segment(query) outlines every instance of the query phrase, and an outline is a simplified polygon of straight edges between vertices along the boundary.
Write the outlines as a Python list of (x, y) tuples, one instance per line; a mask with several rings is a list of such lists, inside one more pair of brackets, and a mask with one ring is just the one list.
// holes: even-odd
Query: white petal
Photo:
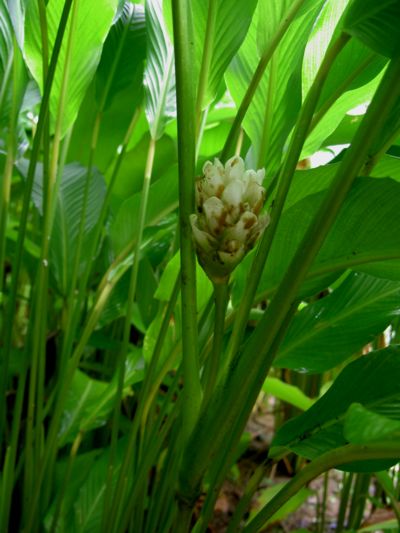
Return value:
[(233, 206), (235, 207), (240, 205), (242, 201), (243, 191), (244, 193), (244, 188), (243, 183), (239, 180), (233, 180), (226, 186), (224, 191), (222, 195), (222, 201), (229, 206)]
[(212, 234), (216, 236), (222, 233), (224, 229), (225, 213), (225, 207), (222, 201), (214, 196), (209, 198), (204, 202), (203, 207), (204, 215), (206, 219), (207, 225), (210, 230)]
[(198, 224), (198, 219), (197, 215), (193, 214), (190, 217), (190, 221), (192, 229), (194, 240), (196, 245), (202, 250), (206, 252), (210, 252), (216, 247), (216, 242), (214, 238), (206, 232), (199, 229)]
[(256, 215), (248, 211), (242, 214), (238, 222), (231, 228), (226, 231), (224, 235), (224, 240), (228, 241), (233, 240), (240, 241), (241, 243), (245, 243), (248, 237), (248, 235), (252, 227), (256, 225), (258, 220)]
[(257, 215), (263, 204), (265, 195), (265, 189), (255, 181), (250, 181), (244, 194), (243, 197), (244, 202), (247, 202)]
[(225, 167), (226, 182), (234, 180), (242, 179), (244, 174), (245, 166), (243, 159), (238, 156), (234, 156), (227, 161)]

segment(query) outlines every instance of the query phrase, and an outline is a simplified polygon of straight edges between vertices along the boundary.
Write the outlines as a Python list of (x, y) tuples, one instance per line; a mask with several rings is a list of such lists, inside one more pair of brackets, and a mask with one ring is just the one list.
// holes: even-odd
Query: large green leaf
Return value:
[[(323, 2), (306, 0), (302, 13), (293, 22), (275, 52), (271, 62), (262, 78), (242, 124), (252, 143), (252, 156), (254, 164), (266, 165), (267, 176), (274, 175), (280, 163), (286, 139), (294, 124), (301, 104), (301, 63), (308, 37)], [(260, 35), (270, 36), (275, 33), (279, 24), (284, 18), (291, 3), (286, 0), (281, 0), (273, 3), (267, 0), (262, 0), (257, 7), (253, 20), (246, 38), (238, 53), (234, 58), (225, 76), (228, 88), (236, 104), (240, 104), (256, 69), (261, 56), (270, 39), (261, 39)]]
[[(59, 443), (61, 446), (74, 440), (80, 430), (86, 432), (105, 425), (113, 408), (118, 386), (116, 376), (110, 383), (104, 382), (91, 378), (86, 374), (78, 370), (75, 374), (71, 385), (69, 389), (61, 424), (59, 435)], [(125, 383), (124, 396), (129, 392), (129, 386), (142, 380), (143, 376), (143, 371), (139, 360), (141, 351), (137, 349), (128, 355), (125, 373)]]
[[(359, 41), (352, 39), (344, 48), (336, 58), (324, 83), (314, 119), (313, 132), (310, 136), (303, 151), (302, 157), (306, 157), (317, 150), (328, 135), (334, 131), (342, 119), (346, 112), (360, 104), (369, 101), (378, 83), (377, 76), (384, 66), (387, 60), (371, 51), (368, 47)], [(327, 49), (332, 38), (335, 39), (339, 31), (338, 23), (344, 10), (348, 4), (348, 0), (328, 0), (325, 5), (313, 29), (304, 55), (302, 85), (304, 98), (308, 91), (324, 58)]]
[[(215, 7), (214, 31), (208, 38), (207, 46), (211, 46), (210, 55), (210, 63), (208, 71), (204, 98), (202, 103), (203, 108), (210, 104), (215, 98), (227, 67), (246, 36), (257, 2), (257, 0), (213, 0)], [(208, 0), (197, 0), (192, 3), (192, 14), (194, 22), (194, 36), (195, 50), (194, 81), (198, 80), (205, 43), (207, 20), (210, 8)]]
[[(146, 225), (153, 225), (158, 223), (164, 217), (177, 208), (178, 204), (178, 192), (177, 169), (176, 164), (167, 171), (167, 173), (151, 185), (146, 215)], [(123, 202), (113, 222), (111, 229), (111, 235), (114, 248), (117, 253), (123, 249), (126, 245), (136, 240), (136, 230), (138, 222), (141, 193), (137, 193)]]
[(381, 0), (377, 2), (374, 0), (354, 0), (347, 11), (344, 22), (344, 30), (351, 35), (355, 36), (371, 48), (377, 52), (388, 57), (398, 56), (400, 53), (400, 39), (399, 35), (400, 19), (400, 3), (396, 0)]
[[(399, 261), (400, 257), (400, 232), (398, 215), (400, 208), (400, 184), (391, 179), (359, 178), (352, 188), (343, 206), (337, 219), (311, 268), (306, 281), (301, 290), (301, 295), (311, 295), (323, 289), (342, 272), (348, 268), (367, 271), (372, 275), (396, 280), (400, 279)], [(275, 290), (303, 237), (306, 229), (311, 222), (320, 204), (325, 192), (309, 195), (290, 207), (282, 216), (266, 267), (258, 288), (258, 298), (267, 297)], [(240, 298), (252, 258), (251, 253), (235, 271), (234, 278), (236, 283), (234, 297), (237, 302)]]
[[(106, 486), (108, 479), (107, 474), (109, 469), (110, 459), (110, 450), (107, 449), (95, 460), (86, 478), (80, 487), (79, 491), (75, 491), (75, 501), (72, 509), (73, 517), (68, 517), (72, 522), (74, 531), (81, 533), (96, 533), (101, 530), (101, 526), (105, 501)], [(126, 439), (122, 439), (117, 444), (114, 457), (113, 468), (112, 485), (114, 488), (118, 476), (127, 443)]]
[[(63, 294), (68, 294), (76, 251), (76, 246), (83, 210), (83, 204), (85, 193), (85, 185), (87, 174), (87, 169), (76, 163), (65, 165), (59, 188), (49, 252), (50, 262), (50, 272), (55, 278), (58, 290)], [(95, 168), (91, 177), (87, 200), (86, 216), (84, 226), (84, 236), (81, 257), (81, 269), (89, 262), (93, 261), (93, 257), (88, 257), (85, 251), (91, 248), (87, 245), (93, 236), (94, 229), (98, 220), (105, 195), (105, 185), (104, 178)], [(38, 164), (31, 198), (41, 215), (43, 210), (43, 172), (42, 165)], [(24, 160), (18, 163), (18, 168), (22, 175), (26, 176), (28, 165), (28, 161)]]
[[(273, 442), (274, 447), (284, 447), (308, 458), (312, 459), (329, 450), (345, 445), (347, 440), (344, 434), (344, 422), (347, 411), (352, 403), (358, 403), (377, 414), (388, 417), (393, 420), (400, 420), (400, 347), (390, 347), (389, 348), (371, 353), (358, 359), (350, 364), (344, 369), (324, 396), (317, 401), (308, 411), (289, 421), (279, 429)], [(381, 469), (380, 463), (372, 465), (374, 470)]]
[[(68, 80), (66, 102), (62, 120), (62, 133), (64, 134), (75, 120), (82, 101), (99, 62), (103, 45), (112, 23), (116, 11), (118, 0), (86, 0), (79, 3), (77, 10), (77, 17), (73, 41), (71, 59)], [(38, 2), (32, 1), (27, 4), (25, 20), (25, 37), (24, 48), (26, 61), (32, 75), (43, 91), (43, 67), (41, 29), (38, 7)], [(63, 76), (67, 45), (71, 20), (69, 20), (64, 37), (56, 70), (50, 101), (50, 112), (53, 123), (57, 115)], [(48, 31), (49, 51), (52, 51), (64, 4), (64, 0), (49, 0), (46, 7)]]
[[(120, 16), (117, 21), (112, 27), (105, 42), (101, 58), (96, 75), (98, 97), (101, 99), (109, 77), (111, 68), (116, 68), (111, 84), (109, 87), (107, 100), (108, 104), (123, 90), (129, 88), (132, 96), (132, 110), (142, 97), (144, 61), (146, 56), (146, 31), (144, 7), (130, 2), (125, 2)], [(113, 65), (119, 55), (117, 65)]]
[(389, 325), (392, 319), (400, 314), (400, 283), (372, 277), (365, 274), (353, 273), (330, 295), (302, 309), (294, 319), (280, 348), (274, 364), (279, 367), (299, 369), (314, 372), (321, 372), (337, 366), (357, 351), (370, 342)]
[(358, 403), (354, 403), (350, 407), (346, 414), (344, 425), (344, 433), (345, 437), (350, 443), (357, 444), (366, 444), (371, 442), (378, 441), (388, 437), (399, 439), (399, 450), (400, 448), (400, 420), (394, 420), (391, 418), (378, 414), (367, 409)]
[(146, 114), (150, 128), (150, 133), (153, 139), (158, 139), (163, 135), (166, 124), (176, 117), (175, 71), (174, 68), (174, 51), (165, 25), (162, 6), (162, 0), (147, 0), (146, 5), (146, 20), (148, 40), (147, 53), (147, 61), (145, 71), (144, 79), (146, 98)]

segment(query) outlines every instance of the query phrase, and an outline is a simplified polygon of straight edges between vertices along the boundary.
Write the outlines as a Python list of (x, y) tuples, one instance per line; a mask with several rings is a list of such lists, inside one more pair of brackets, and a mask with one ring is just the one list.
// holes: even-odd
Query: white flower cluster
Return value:
[(259, 215), (265, 199), (265, 189), (261, 186), (265, 173), (264, 169), (258, 170), (245, 170), (244, 162), (240, 157), (236, 156), (227, 161), (225, 166), (216, 158), (213, 163), (207, 161), (203, 168), (203, 176), (196, 184), (196, 202), (197, 214), (191, 215), (191, 222), (197, 253), (200, 263), (211, 280), (217, 283), (225, 282), (231, 272), (253, 246), (261, 233), (269, 221), (268, 215)]

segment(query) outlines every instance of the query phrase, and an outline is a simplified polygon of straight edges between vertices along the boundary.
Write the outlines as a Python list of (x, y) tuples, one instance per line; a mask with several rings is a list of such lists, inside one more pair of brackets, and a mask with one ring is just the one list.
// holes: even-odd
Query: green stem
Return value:
[(229, 286), (228, 282), (220, 284), (216, 283), (214, 285), (215, 315), (214, 322), (213, 347), (205, 368), (205, 373), (206, 377), (204, 389), (204, 397), (203, 401), (206, 402), (214, 390), (216, 384), (218, 379), (219, 372), (221, 368), (223, 341), (225, 326), (225, 318), (226, 310), (229, 298)]
[(275, 56), (272, 56), (270, 62), (270, 69), (268, 83), (268, 88), (267, 97), (265, 105), (265, 111), (262, 134), (260, 145), (260, 149), (257, 166), (259, 168), (264, 167), (266, 164), (268, 147), (271, 137), (274, 106), (275, 89), (277, 69), (277, 61)]
[[(66, 0), (64, 6), (53, 49), (48, 74), (44, 88), (38, 123), (36, 133), (33, 142), (29, 166), (24, 191), (23, 206), (20, 218), (19, 229), (13, 265), (10, 292), (7, 308), (7, 320), (4, 332), (3, 369), (0, 378), (0, 398), (4, 398), (7, 382), (8, 369), (12, 340), (12, 335), (14, 318), (16, 307), (19, 276), (22, 263), (24, 243), (27, 227), (30, 203), (36, 167), (39, 155), (42, 136), (44, 132), (49, 106), (49, 99), (62, 42), (73, 0)], [(5, 402), (0, 401), (0, 433), (3, 426), (3, 422), (5, 415)]]
[(176, 87), (177, 97), (179, 176), (180, 236), (181, 250), (181, 282), (182, 304), (182, 350), (184, 382), (183, 425), (182, 431), (184, 440), (188, 438), (198, 415), (202, 394), (199, 373), (196, 293), (196, 260), (189, 217), (194, 211), (195, 146), (195, 132), (193, 82), (191, 74), (191, 66), (194, 60), (193, 40), (190, 2), (186, 0), (172, 0), (175, 53)]
[(3, 292), (4, 275), (6, 240), (6, 235), (11, 186), (11, 181), (16, 154), (17, 134), (16, 129), (18, 113), (22, 94), (22, 85), (21, 81), (22, 67), (22, 58), (17, 44), (14, 38), (13, 46), (12, 61), (12, 98), (8, 132), (7, 137), (7, 146), (6, 159), (2, 182), (2, 193), (0, 199), (0, 293)]
[(226, 161), (234, 151), (236, 140), (246, 113), (251, 103), (257, 88), (262, 78), (266, 68), (278, 45), (305, 2), (305, 0), (295, 0), (286, 14), (260, 60), (237, 113), (229, 133), (221, 154), (221, 160)]
[[(26, 474), (25, 493), (27, 497), (34, 493), (32, 475), (36, 478), (34, 465), (38, 468), (40, 455), (39, 444), (41, 438), (43, 418), (43, 407), (46, 339), (47, 317), (49, 246), (52, 229), (52, 219), (54, 196), (54, 189), (56, 180), (60, 145), (62, 134), (62, 125), (64, 117), (74, 36), (77, 16), (78, 0), (75, 0), (72, 11), (61, 85), (50, 165), (49, 177), (45, 196), (46, 200), (44, 207), (44, 218), (41, 243), (41, 253), (38, 268), (38, 280), (35, 295), (34, 307), (36, 311), (33, 315), (34, 322), (32, 348), (32, 357), (29, 388), (28, 415), (27, 417), (26, 466), (25, 470)], [(35, 439), (33, 441), (33, 424), (36, 418)], [(32, 450), (36, 450), (35, 459)]]
[(200, 119), (203, 108), (203, 103), (207, 88), (214, 44), (217, 7), (217, 0), (208, 0), (207, 20), (204, 41), (201, 67), (200, 72), (197, 92), (196, 109), (196, 117), (197, 131), (199, 131), (201, 123)]
[(349, 445), (327, 452), (316, 459), (309, 464), (303, 469), (282, 488), (276, 496), (261, 509), (253, 520), (244, 528), (243, 533), (255, 533), (259, 531), (264, 527), (266, 522), (294, 495), (304, 486), (316, 477), (332, 468), (337, 467), (355, 461), (362, 461), (374, 459), (391, 459), (397, 457), (399, 453), (398, 443), (393, 442), (384, 442), (368, 445)]
[(345, 473), (343, 477), (342, 488), (340, 498), (340, 503), (337, 520), (336, 533), (341, 533), (344, 527), (349, 498), (351, 488), (353, 480), (353, 473)]
[(255, 295), (275, 236), (280, 218), (304, 142), (307, 136), (312, 118), (324, 84), (330, 69), (337, 56), (349, 40), (349, 36), (341, 35), (328, 50), (305, 100), (295, 127), (288, 152), (279, 176), (279, 185), (273, 209), (271, 213), (271, 222), (264, 232), (247, 279), (246, 286), (235, 320), (227, 352), (226, 360), (227, 364), (232, 360), (239, 348), (250, 310), (253, 304)]
[[(396, 80), (400, 75), (400, 57), (392, 60), (380, 84), (351, 146), (341, 164), (321, 206), (308, 229), (275, 295), (255, 331), (247, 343), (240, 358), (236, 358), (232, 363), (228, 375), (211, 399), (196, 427), (191, 439), (192, 449), (187, 448), (183, 465), (181, 483), (183, 492), (196, 495), (201, 480), (207, 467), (213, 460), (222, 446), (227, 446), (226, 435), (231, 433), (239, 417), (245, 420), (269, 371), (275, 354), (273, 349), (281, 333), (283, 326), (296, 304), (297, 293), (315, 257), (334, 222), (347, 194), (361, 167), (376, 135), (380, 130), (400, 93), (400, 87)], [(242, 395), (238, 395), (237, 390), (245, 390), (245, 402)], [(183, 471), (190, 462), (190, 474)]]
[(119, 368), (118, 375), (118, 385), (115, 399), (111, 439), (110, 459), (109, 470), (112, 471), (119, 431), (120, 409), (125, 378), (125, 372), (126, 360), (128, 352), (133, 309), (136, 294), (138, 274), (140, 262), (140, 255), (146, 216), (149, 192), (155, 153), (156, 141), (151, 137), (149, 145), (144, 175), (140, 205), (139, 210), (139, 217), (137, 231), (134, 237), (136, 241), (133, 264), (131, 272), (123, 331), (122, 345), (118, 363)]
[[(120, 37), (117, 50), (110, 68), (103, 92), (102, 92), (98, 110), (94, 122), (90, 146), (83, 199), (82, 206), (82, 213), (78, 233), (75, 257), (72, 270), (70, 291), (67, 306), (68, 312), (61, 358), (60, 373), (65, 368), (75, 337), (75, 333), (79, 320), (86, 291), (86, 287), (93, 262), (89, 261), (79, 282), (79, 287), (76, 297), (75, 288), (78, 277), (83, 240), (88, 198), (92, 176), (94, 159), (96, 153), (102, 120), (104, 111), (118, 65), (129, 31), (130, 24), (135, 14), (135, 8), (132, 6), (132, 11)], [(130, 135), (127, 141), (125, 136), (122, 150), (119, 157), (104, 200), (100, 217), (103, 217), (104, 222), (108, 207), (112, 189), (122, 160), (125, 154), (127, 145), (130, 139)], [(89, 258), (94, 255), (103, 225), (99, 221), (96, 227), (96, 236), (91, 240)], [(128, 129), (131, 135), (138, 118), (136, 111)]]

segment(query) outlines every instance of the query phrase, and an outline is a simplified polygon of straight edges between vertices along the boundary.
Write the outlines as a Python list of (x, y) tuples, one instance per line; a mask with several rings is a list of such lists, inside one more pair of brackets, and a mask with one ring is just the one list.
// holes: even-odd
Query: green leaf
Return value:
[[(77, 19), (73, 39), (72, 52), (68, 79), (66, 103), (62, 119), (62, 134), (65, 134), (68, 129), (74, 122), (87, 89), (94, 75), (101, 56), (102, 48), (113, 20), (118, 4), (117, 0), (86, 0), (79, 3), (77, 10)], [(27, 3), (25, 21), (25, 38), (24, 47), (26, 62), (33, 77), (43, 92), (43, 82), (42, 45), (39, 13), (37, 1)], [(64, 37), (56, 70), (50, 101), (50, 113), (53, 125), (57, 115), (64, 70), (64, 64), (71, 20), (69, 20)], [(46, 12), (48, 28), (49, 52), (52, 51), (64, 4), (64, 0), (49, 0), (46, 7)]]
[[(61, 424), (59, 435), (59, 443), (61, 446), (73, 441), (80, 430), (86, 432), (105, 425), (113, 408), (117, 390), (117, 379), (116, 377), (109, 383), (104, 382), (91, 378), (86, 374), (78, 370), (75, 373), (72, 383), (69, 389)], [(129, 394), (129, 386), (142, 380), (143, 376), (143, 371), (139, 359), (141, 354), (140, 350), (136, 349), (128, 355), (125, 372), (125, 386), (124, 395)]]
[(394, 57), (400, 55), (400, 40), (399, 36), (400, 18), (400, 5), (398, 0), (381, 0), (377, 2), (374, 0), (353, 0), (346, 13), (343, 25), (343, 30), (359, 39), (368, 46), (377, 52), (388, 57)]
[(284, 382), (277, 378), (269, 377), (264, 381), (263, 390), (266, 394), (270, 394), (278, 399), (296, 407), (299, 409), (304, 410), (308, 409), (315, 402), (307, 396), (297, 387)]
[(146, 98), (146, 114), (149, 124), (151, 137), (157, 140), (163, 135), (166, 124), (176, 117), (175, 73), (174, 66), (174, 50), (172, 45), (165, 25), (162, 6), (162, 0), (148, 0), (146, 3), (146, 21), (148, 36), (147, 58), (144, 79)]
[[(358, 403), (380, 415), (388, 417), (393, 420), (400, 420), (400, 348), (392, 346), (383, 350), (372, 352), (351, 363), (343, 370), (330, 388), (308, 411), (289, 421), (279, 429), (273, 442), (273, 446), (284, 447), (310, 459), (315, 458), (327, 451), (345, 445), (347, 441), (344, 432), (344, 422), (347, 411), (352, 403)], [(368, 462), (367, 469), (376, 470), (381, 469), (382, 463), (374, 463)], [(362, 463), (358, 468), (363, 469)]]
[(214, 30), (208, 38), (212, 41), (205, 43), (207, 20), (210, 7), (208, 0), (196, 0), (192, 5), (193, 20), (195, 21), (194, 28), (195, 57), (194, 80), (198, 80), (201, 68), (202, 57), (205, 44), (210, 47), (210, 63), (207, 75), (205, 94), (202, 104), (203, 109), (214, 100), (226, 70), (234, 55), (238, 50), (246, 35), (258, 0), (213, 0), (215, 4), (215, 11)]
[[(112, 82), (108, 90), (107, 105), (122, 91), (129, 88), (132, 95), (132, 101), (139, 103), (143, 95), (143, 82), (144, 62), (146, 55), (146, 31), (144, 7), (130, 2), (125, 2), (120, 16), (117, 21), (112, 27), (105, 42), (99, 66), (96, 73), (97, 89), (98, 98), (101, 99), (105, 87), (111, 70), (118, 54), (119, 56)], [(122, 38), (124, 40), (121, 51)]]
[[(50, 271), (56, 281), (59, 291), (63, 294), (67, 294), (71, 280), (72, 268), (76, 252), (76, 242), (78, 236), (83, 207), (87, 169), (76, 163), (72, 163), (65, 166), (59, 187), (49, 254), (50, 260)], [(98, 220), (105, 195), (105, 180), (97, 170), (93, 169), (88, 193), (85, 224), (84, 225), (84, 236), (80, 267), (84, 268), (85, 264), (92, 261), (94, 257), (88, 257), (85, 251), (89, 249), (87, 245), (92, 237)], [(38, 163), (33, 187), (32, 200), (41, 215), (43, 211), (43, 166)], [(17, 166), (22, 175), (26, 176), (28, 165), (27, 160), (21, 160)]]
[[(103, 514), (108, 470), (110, 461), (110, 452), (108, 448), (96, 460), (93, 464), (84, 482), (77, 493), (73, 508), (75, 530), (80, 533), (96, 533), (101, 530), (101, 522)], [(118, 442), (115, 452), (113, 474), (111, 485), (115, 487), (116, 482), (126, 448), (128, 442), (124, 439)]]
[[(72, 268), (76, 252), (76, 245), (83, 208), (85, 185), (87, 170), (79, 165), (73, 163), (65, 166), (58, 194), (56, 210), (50, 248), (50, 263), (62, 294), (68, 293), (71, 280)], [(88, 244), (92, 238), (98, 220), (105, 196), (105, 186), (104, 179), (95, 168), (91, 175), (87, 202), (83, 244), (81, 258), (81, 269), (83, 269), (87, 262), (91, 262), (93, 258), (87, 256), (86, 250), (90, 249)]]
[(11, 57), (13, 47), (12, 38), (12, 27), (10, 18), (9, 14), (9, 10), (4, 0), (1, 0), (0, 5), (0, 79), (2, 84), (4, 76), (7, 66)]
[[(296, 18), (283, 38), (262, 78), (243, 122), (243, 126), (252, 143), (252, 151), (251, 156), (255, 166), (266, 166), (266, 176), (274, 175), (280, 163), (287, 138), (295, 122), (301, 103), (301, 63), (308, 37), (323, 2), (307, 0), (303, 8), (304, 13)], [(246, 38), (238, 53), (232, 61), (225, 76), (227, 86), (237, 106), (241, 102), (267, 43), (260, 41), (260, 35), (273, 35), (286, 14), (290, 3), (285, 0), (274, 2), (263, 0), (258, 6)], [(272, 16), (268, 15), (270, 8)]]
[(344, 424), (344, 436), (350, 443), (357, 444), (364, 444), (388, 438), (399, 440), (399, 451), (400, 449), (400, 420), (394, 420), (371, 411), (367, 409), (358, 403), (354, 403), (349, 408), (346, 414)]
[[(307, 280), (301, 290), (300, 295), (305, 296), (314, 294), (324, 289), (345, 270), (349, 268), (365, 271), (375, 276), (396, 280), (400, 279), (399, 261), (400, 257), (400, 232), (398, 215), (400, 208), (400, 184), (390, 179), (358, 178), (352, 188), (343, 206), (337, 219), (310, 270)], [(295, 252), (325, 193), (317, 193), (308, 196), (290, 207), (282, 216), (266, 267), (258, 288), (258, 299), (266, 298), (275, 290)], [(251, 253), (234, 272), (235, 286), (234, 298), (237, 303), (240, 298), (252, 258)]]
[(391, 320), (400, 314), (400, 283), (381, 279), (358, 273), (352, 273), (346, 279), (332, 294), (305, 307), (295, 316), (281, 345), (274, 363), (276, 367), (306, 370), (310, 372), (322, 372), (337, 366), (370, 342), (390, 324)]
[[(177, 208), (178, 204), (178, 191), (177, 168), (175, 164), (168, 170), (166, 174), (156, 181), (150, 187), (149, 197), (146, 215), (146, 226), (154, 225), (161, 221), (161, 219)], [(136, 231), (138, 220), (141, 197), (141, 193), (137, 193), (123, 202), (116, 216), (111, 229), (111, 236), (116, 253), (122, 250), (127, 244), (135, 241)]]

